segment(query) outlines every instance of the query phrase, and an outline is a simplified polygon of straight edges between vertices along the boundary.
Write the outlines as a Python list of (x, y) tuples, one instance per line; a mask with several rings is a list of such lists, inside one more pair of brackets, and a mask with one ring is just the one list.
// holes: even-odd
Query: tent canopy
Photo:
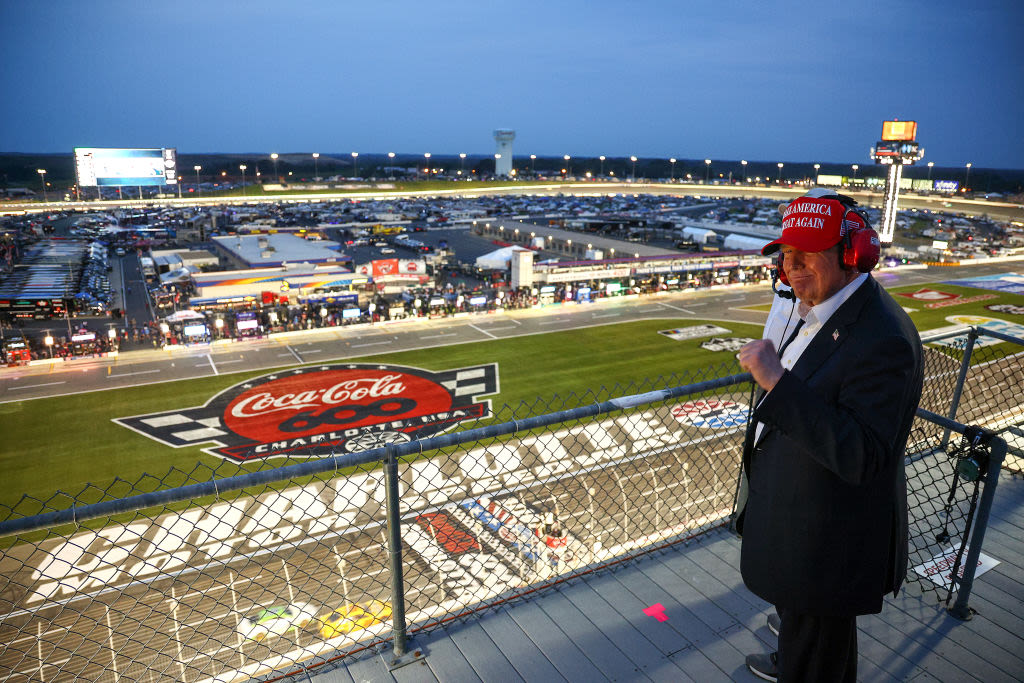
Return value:
[(489, 269), (503, 269), (507, 268), (514, 252), (519, 251), (530, 251), (520, 246), (504, 247), (479, 257), (475, 260), (475, 265), (480, 268)]
[(179, 268), (162, 274), (159, 277), (161, 283), (176, 282), (180, 282), (189, 280), (191, 276), (191, 271), (187, 268)]
[(723, 245), (726, 249), (745, 250), (760, 250), (769, 242), (773, 240), (770, 238), (761, 238), (735, 234), (730, 234), (725, 237)]
[(183, 309), (185, 310), (178, 311), (166, 317), (165, 322), (174, 323), (200, 319), (205, 320), (205, 316), (198, 312), (190, 309)]
[(716, 233), (712, 229), (688, 226), (683, 228), (682, 232), (683, 236), (688, 237), (700, 244), (704, 244), (708, 242), (708, 240), (716, 237)]

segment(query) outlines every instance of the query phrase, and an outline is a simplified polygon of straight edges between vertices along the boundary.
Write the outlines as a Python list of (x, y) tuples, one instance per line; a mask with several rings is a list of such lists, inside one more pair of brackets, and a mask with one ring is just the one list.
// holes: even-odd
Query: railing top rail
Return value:
[(1005, 342), (1013, 343), (1019, 345), (1024, 345), (1024, 339), (1006, 334), (1005, 333), (983, 327), (979, 327), (977, 330), (979, 334), (990, 336)]
[(931, 332), (926, 332), (920, 335), (922, 343), (929, 343), (962, 336), (971, 332), (974, 328), (970, 326), (964, 326), (950, 330), (942, 330)]
[(929, 343), (962, 336), (972, 333), (976, 336), (982, 335), (989, 336), (1003, 341), (1020, 345), (1024, 345), (1024, 339), (1016, 337), (994, 330), (981, 326), (963, 326), (950, 330), (941, 330), (929, 333), (927, 332), (920, 336), (922, 343)]

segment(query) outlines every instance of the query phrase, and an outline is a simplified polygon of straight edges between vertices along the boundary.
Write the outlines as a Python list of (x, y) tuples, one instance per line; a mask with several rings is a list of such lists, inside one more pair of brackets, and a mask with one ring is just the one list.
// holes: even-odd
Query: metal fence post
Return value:
[[(948, 416), (949, 420), (955, 420), (969, 368), (975, 342), (979, 335), (976, 327), (970, 327), (968, 334), (967, 343), (964, 350), (964, 355), (951, 402), (950, 410)], [(948, 446), (950, 435), (950, 429), (947, 427), (944, 432), (941, 444), (941, 448), (945, 450)]]
[(947, 610), (955, 617), (962, 620), (970, 620), (974, 612), (969, 608), (968, 603), (988, 522), (994, 495), (1006, 450), (1006, 442), (998, 436), (991, 436), (989, 442), (991, 448), (985, 480), (972, 530), (965, 530), (965, 533), (970, 533), (970, 541), (964, 564), (963, 578), (959, 580), (959, 587), (955, 604)]
[(401, 520), (398, 469), (398, 451), (392, 443), (386, 446), (386, 458), (384, 463), (386, 498), (386, 511), (391, 581), (393, 632), (393, 649), (392, 666), (400, 666), (407, 649), (407, 639), (404, 597), (404, 583), (400, 524)]

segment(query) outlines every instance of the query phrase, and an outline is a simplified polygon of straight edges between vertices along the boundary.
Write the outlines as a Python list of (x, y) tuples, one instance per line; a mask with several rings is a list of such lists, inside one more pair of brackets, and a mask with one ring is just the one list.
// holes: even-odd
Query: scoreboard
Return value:
[(160, 186), (177, 184), (176, 149), (172, 148), (146, 149), (110, 148), (74, 148), (76, 174), (79, 187), (116, 186)]

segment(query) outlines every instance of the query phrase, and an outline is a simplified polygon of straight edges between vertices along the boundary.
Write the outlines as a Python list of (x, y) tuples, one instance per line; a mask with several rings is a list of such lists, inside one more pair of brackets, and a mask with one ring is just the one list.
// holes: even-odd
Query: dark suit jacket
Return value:
[(826, 322), (796, 362), (754, 411), (752, 419), (766, 424), (756, 449), (749, 429), (742, 456), (750, 493), (736, 526), (742, 535), (741, 574), (749, 590), (775, 605), (822, 616), (846, 616), (880, 612), (884, 594), (899, 590), (907, 567), (907, 511), (904, 460), (906, 443), (923, 382), (921, 341), (915, 327), (900, 306), (870, 276)]

